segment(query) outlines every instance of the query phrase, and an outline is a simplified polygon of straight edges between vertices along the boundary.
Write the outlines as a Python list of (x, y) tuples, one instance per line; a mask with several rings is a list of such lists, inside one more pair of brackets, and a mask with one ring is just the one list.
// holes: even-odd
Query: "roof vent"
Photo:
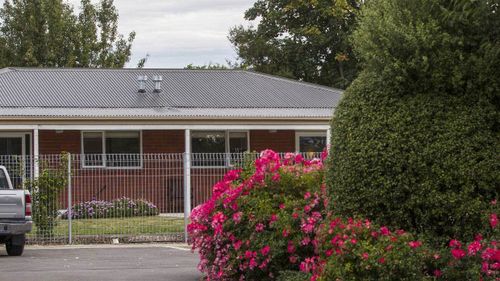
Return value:
[(155, 75), (153, 76), (154, 88), (154, 92), (161, 92), (161, 88), (162, 76), (160, 75)]
[(147, 92), (146, 91), (146, 82), (148, 78), (145, 74), (144, 76), (139, 76), (137, 77), (138, 85), (138, 92), (143, 93)]

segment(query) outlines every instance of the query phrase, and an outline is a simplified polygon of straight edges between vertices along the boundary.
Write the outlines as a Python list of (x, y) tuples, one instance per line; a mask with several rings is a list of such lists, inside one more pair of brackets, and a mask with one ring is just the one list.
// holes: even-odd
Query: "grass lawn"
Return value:
[[(72, 235), (148, 235), (183, 232), (184, 226), (184, 219), (182, 218), (167, 217), (161, 216), (148, 216), (144, 217), (115, 218), (97, 219), (84, 219), (72, 220)], [(54, 236), (68, 236), (68, 220), (59, 220), (55, 230)], [(30, 236), (36, 235), (36, 226), (34, 226)]]

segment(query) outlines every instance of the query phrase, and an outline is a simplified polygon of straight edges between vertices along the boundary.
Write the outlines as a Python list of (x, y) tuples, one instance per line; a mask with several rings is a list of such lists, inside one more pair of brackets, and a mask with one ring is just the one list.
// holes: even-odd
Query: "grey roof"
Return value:
[[(8, 68), (0, 70), (0, 117), (10, 116), (81, 117), (89, 116), (96, 117), (229, 117), (330, 117), (342, 94), (341, 90), (316, 85), (243, 70), (194, 70), (172, 69), (82, 69)], [(148, 75), (147, 88), (145, 93), (138, 93), (137, 76)], [(154, 93), (152, 78), (155, 74), (163, 77), (162, 92)]]
[(1, 108), (0, 116), (7, 117), (21, 117), (25, 118), (30, 117), (53, 117), (62, 118), (66, 117), (70, 118), (81, 117), (96, 118), (100, 117), (107, 118), (128, 118), (132, 117), (142, 119), (149, 118), (153, 119), (158, 118), (202, 118), (257, 118), (261, 117), (270, 118), (330, 118), (332, 114), (332, 109), (326, 108), (22, 108)]

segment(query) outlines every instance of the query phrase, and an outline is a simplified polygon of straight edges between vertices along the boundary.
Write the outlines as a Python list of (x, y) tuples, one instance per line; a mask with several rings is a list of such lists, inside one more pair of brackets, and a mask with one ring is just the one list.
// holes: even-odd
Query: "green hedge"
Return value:
[(384, 0), (366, 5), (358, 28), (353, 39), (356, 49), (363, 61), (364, 70), (348, 90), (336, 110), (331, 124), (332, 132), (331, 161), (329, 165), (329, 188), (335, 210), (345, 216), (358, 215), (369, 218), (380, 224), (425, 234), (432, 239), (443, 242), (452, 237), (470, 240), (480, 229), (486, 229), (487, 224), (481, 218), (491, 201), (499, 198), (500, 169), (499, 152), (500, 50), (498, 36), (493, 36), (500, 29), (499, 18), (484, 1), (453, 1), (407, 0)]

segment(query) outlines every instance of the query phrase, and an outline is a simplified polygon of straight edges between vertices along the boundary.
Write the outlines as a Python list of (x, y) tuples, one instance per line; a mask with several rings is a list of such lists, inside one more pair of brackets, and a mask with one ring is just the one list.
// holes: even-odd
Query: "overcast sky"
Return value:
[[(225, 64), (226, 59), (234, 60), (236, 55), (231, 45), (227, 39), (228, 32), (231, 27), (241, 24), (247, 25), (243, 17), (244, 11), (252, 6), (256, 0), (115, 0), (115, 5), (119, 12), (119, 32), (125, 35), (134, 30), (137, 34), (133, 45), (131, 62), (126, 66), (135, 67), (139, 59), (149, 53), (150, 57), (145, 67), (181, 68), (191, 63), (198, 65), (208, 64), (209, 62)], [(69, 0), (78, 9), (80, 0)]]

